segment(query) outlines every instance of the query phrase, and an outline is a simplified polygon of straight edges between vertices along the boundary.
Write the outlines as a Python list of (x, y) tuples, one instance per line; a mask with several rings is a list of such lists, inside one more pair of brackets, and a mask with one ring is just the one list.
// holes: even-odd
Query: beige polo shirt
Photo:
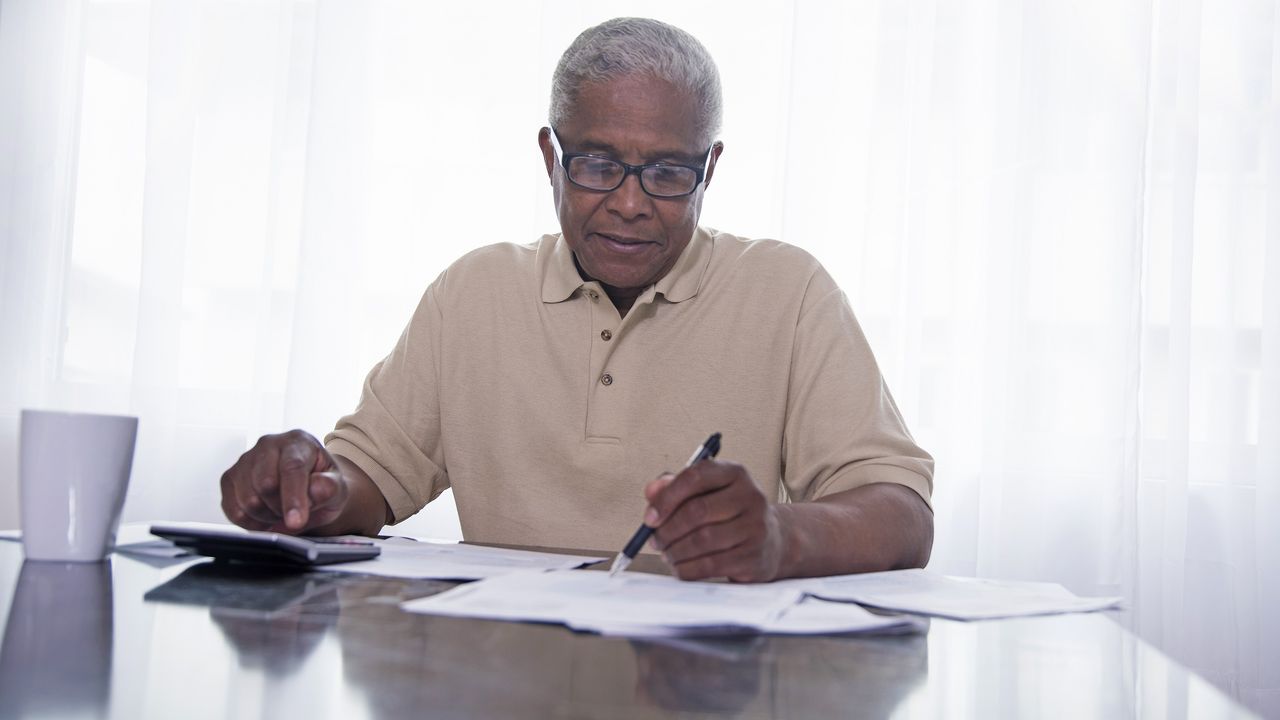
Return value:
[(464, 536), (473, 541), (600, 549), (621, 547), (639, 524), (645, 505), (641, 487), (663, 471), (678, 471), (708, 434), (722, 432), (721, 458), (741, 463), (770, 497), (801, 502), (878, 481), (899, 483), (930, 499), (933, 460), (912, 441), (844, 295), (815, 259), (801, 249), (772, 240), (749, 240), (700, 228), (671, 271), (641, 295), (623, 319), (598, 283), (581, 280), (570, 249), (558, 234), (529, 245), (499, 244), (477, 249), (454, 263), (429, 286), (396, 347), (367, 376), (359, 405), (325, 439), (329, 451), (355, 462), (375, 481), (399, 523), (452, 485)]

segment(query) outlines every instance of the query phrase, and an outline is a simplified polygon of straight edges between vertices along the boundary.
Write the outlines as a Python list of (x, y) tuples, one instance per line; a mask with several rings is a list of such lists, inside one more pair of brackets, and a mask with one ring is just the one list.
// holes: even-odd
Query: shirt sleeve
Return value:
[(810, 278), (798, 318), (793, 348), (787, 415), (784, 432), (784, 484), (791, 500), (807, 501), (873, 483), (890, 482), (910, 487), (931, 507), (933, 458), (914, 442), (887, 387), (867, 341), (842, 291), (821, 267)]
[(385, 498), (397, 523), (414, 514), (450, 486), (442, 453), (438, 376), (442, 314), (436, 297), (438, 281), (429, 287), (392, 352), (371, 370), (364, 382), (360, 401), (354, 412), (340, 419), (324, 440), (329, 453), (347, 458), (368, 474)]

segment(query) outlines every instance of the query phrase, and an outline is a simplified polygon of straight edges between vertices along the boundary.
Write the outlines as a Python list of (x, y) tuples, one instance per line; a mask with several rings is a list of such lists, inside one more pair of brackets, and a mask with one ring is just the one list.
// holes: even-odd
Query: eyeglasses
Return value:
[(641, 188), (649, 195), (658, 198), (677, 198), (692, 194), (704, 178), (714, 144), (708, 151), (702, 167), (695, 167), (663, 162), (658, 162), (641, 165), (629, 165), (604, 156), (582, 153), (565, 153), (553, 128), (548, 128), (553, 147), (570, 181), (579, 186), (592, 191), (609, 192), (619, 188), (628, 176), (634, 174), (639, 176)]

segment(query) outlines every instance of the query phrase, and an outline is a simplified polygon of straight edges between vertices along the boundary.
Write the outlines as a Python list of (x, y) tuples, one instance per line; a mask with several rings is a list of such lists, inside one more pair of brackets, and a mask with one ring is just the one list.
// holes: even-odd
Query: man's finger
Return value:
[(311, 473), (308, 486), (308, 493), (312, 510), (327, 509), (341, 506), (344, 500), (340, 476), (340, 472), (336, 469), (324, 472), (315, 472)]
[(276, 522), (261, 510), (266, 506), (260, 506), (252, 513), (244, 507), (237, 492), (237, 486), (227, 474), (222, 477), (222, 508), (224, 513), (232, 523), (249, 530), (260, 530), (265, 529)]
[(678, 563), (671, 563), (673, 573), (682, 580), (702, 580), (714, 578), (728, 577), (733, 570), (729, 568), (736, 568), (747, 555), (741, 545), (724, 551), (701, 556)]
[(317, 449), (310, 441), (297, 439), (286, 444), (280, 452), (279, 471), (282, 504), (285, 526), (295, 532), (304, 529), (307, 525), (310, 513), (310, 501), (308, 493), (309, 477), (316, 461), (315, 456)]
[(735, 582), (762, 582), (770, 579), (761, 565), (758, 549), (747, 543), (722, 552), (699, 557), (673, 566), (673, 571), (681, 580), (700, 580), (714, 578), (727, 578)]
[(245, 516), (259, 523), (272, 523), (278, 520), (278, 516), (270, 509), (250, 484), (244, 481), (243, 477), (228, 478), (224, 487), (224, 492), (229, 489), (235, 506), (240, 509)]
[(663, 547), (667, 548), (703, 528), (712, 527), (728, 522), (741, 516), (746, 510), (746, 498), (731, 485), (689, 498), (671, 513), (655, 531)]
[(692, 530), (678, 539), (664, 543), (663, 555), (670, 564), (676, 565), (700, 558), (726, 552), (751, 542), (754, 523), (748, 518), (736, 516), (727, 521), (704, 525)]
[(248, 468), (250, 484), (277, 519), (283, 519), (284, 513), (280, 499), (279, 453), (275, 447), (268, 445), (260, 451), (255, 451)]
[(676, 476), (674, 473), (666, 472), (660, 475), (656, 478), (647, 483), (644, 489), (644, 494), (647, 501), (652, 502), (656, 496), (674, 481)]
[(318, 447), (315, 456), (312, 472), (327, 472), (331, 471), (340, 472), (340, 470), (327, 451), (322, 447)]
[(650, 508), (645, 517), (645, 523), (653, 527), (660, 527), (682, 505), (690, 498), (720, 489), (733, 483), (741, 466), (710, 460), (706, 460), (684, 470), (650, 499)]
[(336, 470), (311, 474), (308, 491), (311, 504), (308, 522), (311, 528), (327, 525), (339, 517), (347, 501), (347, 491), (340, 478), (340, 471)]

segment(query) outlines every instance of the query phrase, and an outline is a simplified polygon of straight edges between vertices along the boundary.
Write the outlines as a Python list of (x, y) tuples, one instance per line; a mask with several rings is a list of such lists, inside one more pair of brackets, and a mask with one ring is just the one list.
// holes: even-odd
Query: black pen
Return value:
[[(612, 576), (625, 569), (637, 555), (645, 543), (653, 533), (655, 529), (643, 523), (622, 551), (615, 559), (608, 573)], [(720, 447), (721, 433), (715, 432), (694, 453), (686, 465), (686, 469), (705, 459), (714, 458), (718, 453)]]

